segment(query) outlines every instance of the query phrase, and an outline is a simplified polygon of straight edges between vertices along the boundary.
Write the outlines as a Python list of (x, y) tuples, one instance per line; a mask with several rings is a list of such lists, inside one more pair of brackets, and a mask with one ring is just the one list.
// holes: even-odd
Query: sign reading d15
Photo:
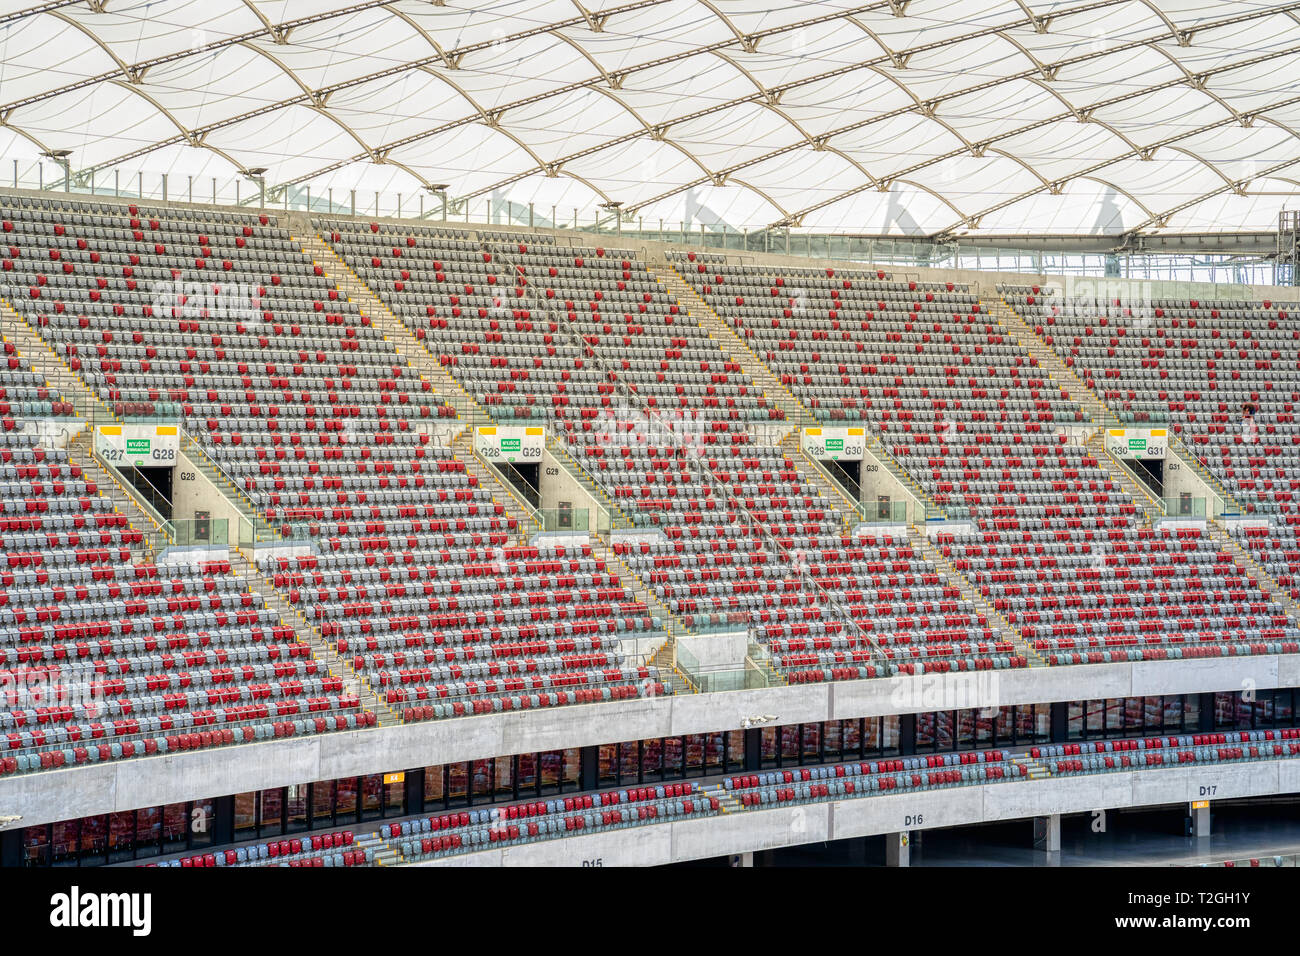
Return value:
[(106, 462), (117, 467), (129, 466), (140, 467), (171, 467), (176, 463), (179, 446), (179, 427), (174, 425), (129, 424), (99, 425), (95, 431), (95, 450), (97, 455)]

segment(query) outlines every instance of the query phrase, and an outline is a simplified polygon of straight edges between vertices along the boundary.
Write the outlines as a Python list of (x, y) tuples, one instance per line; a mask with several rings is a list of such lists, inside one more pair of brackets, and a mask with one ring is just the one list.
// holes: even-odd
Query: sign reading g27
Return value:
[(114, 466), (157, 467), (171, 467), (176, 463), (179, 446), (179, 427), (174, 425), (128, 424), (98, 425), (95, 431), (95, 451), (100, 458)]

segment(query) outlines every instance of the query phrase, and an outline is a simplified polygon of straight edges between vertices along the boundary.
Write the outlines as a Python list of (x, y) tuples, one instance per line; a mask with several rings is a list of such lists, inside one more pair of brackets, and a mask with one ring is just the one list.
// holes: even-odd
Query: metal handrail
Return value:
[[(876, 435), (868, 423), (864, 422), (864, 435), (874, 455), (892, 476), (910, 490), (919, 501), (925, 502), (926, 498), (924, 491), (906, 469), (884, 445), (883, 441)], [(807, 410), (794, 392), (782, 383), (779, 378), (744, 340), (737, 335), (737, 339), (759, 365), (766, 369), (794, 403), (796, 417), (792, 420), (787, 413), (787, 419), (796, 426), (815, 426), (822, 424), (815, 415)], [(666, 266), (687, 289), (692, 294), (704, 305), (719, 323), (726, 327), (731, 327), (676, 268), (669, 260)]]
[[(761, 539), (774, 555), (782, 556), (790, 568), (797, 569), (798, 565), (765, 526), (754, 517), (707, 468), (702, 467), (694, 455), (686, 454), (681, 457), (697, 475), (702, 483), (712, 487), (721, 494), (721, 500), (735, 503), (736, 511)], [(797, 573), (802, 584), (822, 598), (823, 602), (837, 611), (848, 625), (858, 631), (865, 646), (870, 648), (882, 668), (888, 670), (891, 660), (870, 634), (863, 629), (849, 609), (836, 599), (811, 576), (806, 569), (798, 569)], [(676, 446), (679, 450), (686, 450), (677, 433), (670, 425), (666, 426), (659, 413), (645, 402), (638, 392), (628, 388), (626, 383), (608, 367), (594, 346), (587, 350), (593, 360), (610, 381), (620, 384), (627, 399), (638, 406), (647, 419), (659, 425), (662, 433), (677, 439)], [(566, 314), (561, 317), (561, 324), (568, 323)], [(512, 264), (503, 258), (503, 264)]]
[(493, 463), (479, 455), (476, 449), (471, 445), (470, 453), (477, 462), (496, 478), (498, 482), (505, 491), (524, 511), (528, 519), (532, 521), (537, 530), (545, 530), (540, 508), (535, 506), (518, 494), (512, 486), (512, 482)]

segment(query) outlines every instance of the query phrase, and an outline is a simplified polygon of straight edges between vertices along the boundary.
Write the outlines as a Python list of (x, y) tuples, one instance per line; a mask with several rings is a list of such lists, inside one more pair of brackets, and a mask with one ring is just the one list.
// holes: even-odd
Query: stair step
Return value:
[(311, 648), (313, 656), (334, 676), (359, 688), (358, 696), (363, 705), (372, 702), (368, 709), (375, 713), (381, 726), (399, 725), (400, 720), (369, 686), (365, 678), (355, 672), (350, 663), (333, 648), (263, 575), (241, 551), (232, 548), (229, 553), (232, 571), (242, 579), (252, 592), (261, 596), (268, 607), (278, 615), (283, 623), (293, 629), (299, 641)]

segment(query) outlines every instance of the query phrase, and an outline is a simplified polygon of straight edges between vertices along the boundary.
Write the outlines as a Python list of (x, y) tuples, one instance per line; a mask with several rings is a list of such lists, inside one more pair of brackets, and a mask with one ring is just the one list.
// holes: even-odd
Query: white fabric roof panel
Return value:
[(1271, 229), (1281, 208), (1300, 197), (1300, 0), (877, 0), (465, 0), (98, 0), (0, 0), (0, 155), (21, 160), (70, 149), (73, 171), (139, 170), (228, 177), (263, 166), (268, 186), (416, 192), (445, 183), (453, 204), (486, 200), (584, 211), (612, 201), (645, 220), (755, 228), (773, 225), (899, 235), (947, 236), (981, 230), (1016, 233)]

